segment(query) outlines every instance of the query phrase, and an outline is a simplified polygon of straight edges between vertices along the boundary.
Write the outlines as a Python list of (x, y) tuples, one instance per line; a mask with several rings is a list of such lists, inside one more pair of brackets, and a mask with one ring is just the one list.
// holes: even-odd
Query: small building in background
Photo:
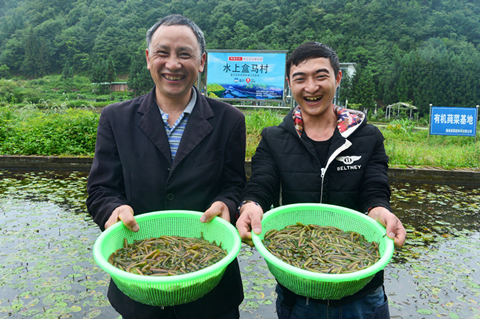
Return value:
[(111, 92), (119, 92), (132, 91), (128, 89), (127, 82), (102, 82), (100, 83), (90, 83), (93, 85), (103, 86), (110, 87)]

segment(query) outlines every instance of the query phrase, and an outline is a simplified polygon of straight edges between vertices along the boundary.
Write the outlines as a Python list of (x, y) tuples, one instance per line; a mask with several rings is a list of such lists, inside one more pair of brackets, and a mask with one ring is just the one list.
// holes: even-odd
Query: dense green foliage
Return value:
[[(99, 113), (87, 108), (68, 108), (64, 106), (56, 107), (41, 111), (32, 104), (22, 107), (0, 106), (0, 155), (50, 155), (73, 156), (93, 156), (96, 138), (96, 130), (98, 125)], [(409, 165), (442, 167), (447, 169), (456, 168), (480, 168), (480, 142), (474, 143), (474, 138), (470, 137), (444, 136), (428, 136), (428, 130), (417, 130), (415, 122), (406, 120), (392, 122), (381, 129), (386, 139), (385, 144), (386, 151), (390, 158), (390, 164), (396, 166), (405, 166)], [(285, 116), (285, 112), (275, 112), (268, 110), (257, 110), (253, 111), (244, 111), (246, 120), (247, 138), (246, 159), (251, 158), (261, 138), (260, 134), (264, 127), (278, 125)], [(480, 130), (477, 130), (477, 139), (480, 135)]]
[(47, 112), (38, 110), (36, 107), (27, 107), (13, 109), (6, 107), (0, 108), (0, 154), (21, 155), (58, 155), (69, 156), (76, 155), (93, 156), (94, 152), (99, 115), (89, 110), (66, 108), (58, 108)]
[(145, 31), (163, 16), (172, 13), (180, 13), (194, 20), (204, 31), (208, 49), (286, 50), (290, 52), (301, 43), (312, 40), (323, 42), (337, 50), (341, 62), (355, 62), (360, 70), (352, 80), (353, 87), (342, 94), (342, 99), (360, 105), (364, 108), (373, 108), (375, 104), (386, 105), (400, 101), (411, 102), (419, 108), (422, 114), (428, 113), (428, 105), (472, 107), (480, 101), (480, 3), (476, 0), (414, 0), (406, 1), (382, 0), (202, 0), (1, 0), (0, 5), (0, 76), (37, 78), (47, 74), (73, 73), (90, 75), (98, 64), (111, 56), (117, 74), (124, 74), (137, 79), (128, 79), (138, 96), (149, 85), (141, 75), (146, 75), (146, 64), (133, 66), (133, 62), (144, 61), (144, 55), (138, 60), (139, 52), (145, 50)]
[(139, 50), (134, 57), (131, 64), (129, 72), (128, 83), (128, 88), (133, 91), (135, 97), (145, 93), (149, 91), (153, 87), (154, 83), (151, 76), (149, 70), (145, 66), (145, 53), (143, 50)]
[(65, 107), (80, 107), (87, 106), (102, 107), (117, 101), (128, 99), (134, 96), (129, 92), (108, 92), (108, 86), (100, 87), (96, 85), (92, 85), (88, 77), (82, 76), (68, 77), (66, 80), (63, 75), (49, 75), (38, 79), (28, 80), (8, 79), (0, 79), (0, 106), (34, 104), (38, 107), (43, 108), (57, 107), (62, 105)]

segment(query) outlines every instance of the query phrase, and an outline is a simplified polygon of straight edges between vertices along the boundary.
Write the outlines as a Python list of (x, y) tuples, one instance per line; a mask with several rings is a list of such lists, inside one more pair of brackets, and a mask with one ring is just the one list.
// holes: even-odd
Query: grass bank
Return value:
[[(57, 105), (47, 105), (42, 108), (31, 102), (15, 106), (0, 106), (0, 155), (39, 155), (62, 156), (93, 156), (99, 115), (91, 105), (72, 108), (65, 104)], [(428, 130), (416, 128), (414, 122), (405, 120), (397, 121), (381, 124), (381, 130), (385, 137), (385, 147), (392, 167), (426, 166), (447, 169), (480, 169), (480, 140), (477, 128), (477, 144), (473, 137), (443, 136), (429, 136)], [(286, 111), (256, 110), (245, 111), (247, 131), (247, 148), (246, 152), (247, 160), (254, 154), (261, 137), (262, 128), (280, 124)]]
[(415, 122), (403, 120), (401, 121), (396, 120), (390, 123), (381, 130), (385, 138), (385, 146), (386, 152), (390, 159), (389, 164), (394, 167), (405, 167), (409, 166), (418, 167), (436, 167), (447, 169), (467, 168), (476, 170), (480, 169), (480, 138), (479, 129), (477, 126), (477, 143), (474, 137), (451, 136), (429, 135), (428, 128), (424, 129), (415, 128)]

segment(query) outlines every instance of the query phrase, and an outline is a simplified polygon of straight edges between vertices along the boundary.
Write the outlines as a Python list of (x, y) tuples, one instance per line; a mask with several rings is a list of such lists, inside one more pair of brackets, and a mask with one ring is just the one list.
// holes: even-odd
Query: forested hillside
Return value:
[(344, 82), (353, 84), (350, 89), (347, 84), (341, 98), (373, 108), (375, 100), (384, 105), (400, 101), (412, 102), (426, 112), (429, 104), (448, 106), (474, 106), (480, 102), (480, 0), (474, 0), (271, 0), (10, 0), (0, 0), (0, 77), (24, 76), (31, 79), (54, 73), (61, 74), (67, 67), (75, 73), (88, 73), (101, 60), (113, 60), (117, 74), (128, 74), (132, 63), (144, 59), (145, 31), (163, 16), (172, 13), (180, 13), (192, 19), (204, 30), (208, 49), (291, 50), (303, 42), (313, 40), (326, 43), (336, 50), (342, 62), (356, 62), (358, 67), (357, 76)]

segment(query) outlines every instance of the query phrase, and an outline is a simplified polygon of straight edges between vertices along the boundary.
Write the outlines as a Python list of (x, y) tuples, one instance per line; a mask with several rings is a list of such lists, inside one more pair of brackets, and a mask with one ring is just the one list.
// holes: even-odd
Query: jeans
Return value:
[(381, 286), (371, 293), (359, 299), (339, 307), (334, 307), (322, 304), (311, 302), (307, 303), (305, 299), (300, 298), (296, 298), (295, 303), (290, 311), (281, 303), (284, 299), (283, 290), (277, 285), (276, 291), (278, 295), (276, 305), (277, 314), (279, 319), (312, 319), (316, 318), (337, 319), (390, 319), (387, 297), (384, 292), (383, 286)]

